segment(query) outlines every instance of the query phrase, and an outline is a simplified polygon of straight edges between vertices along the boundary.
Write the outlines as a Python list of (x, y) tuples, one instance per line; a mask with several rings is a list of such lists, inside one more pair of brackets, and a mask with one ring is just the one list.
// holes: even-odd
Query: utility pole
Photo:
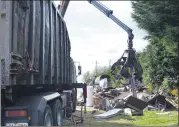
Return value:
[(97, 71), (97, 66), (99, 63), (97, 61), (97, 59), (95, 65), (96, 75), (97, 73), (98, 69)]
[[(97, 66), (99, 63), (97, 61), (96, 59), (95, 66), (95, 71), (97, 75), (98, 69), (97, 71)], [(93, 64), (95, 63), (93, 62), (92, 62)]]
[(96, 60), (96, 66), (95, 64), (96, 71), (96, 75), (97, 73), (97, 64), (98, 64)]
[(111, 67), (111, 60), (109, 60), (109, 67)]

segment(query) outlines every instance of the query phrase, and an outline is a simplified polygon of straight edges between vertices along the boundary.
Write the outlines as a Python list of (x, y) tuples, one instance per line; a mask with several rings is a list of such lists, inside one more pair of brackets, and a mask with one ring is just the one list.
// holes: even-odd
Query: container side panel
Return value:
[(68, 52), (69, 50), (68, 55), (68, 67), (69, 79), (69, 83), (70, 81), (70, 41), (68, 36)]
[(70, 66), (69, 59), (70, 58), (69, 55), (70, 51), (69, 50), (69, 46), (68, 42), (69, 44), (68, 34), (67, 32), (67, 83), (69, 83), (69, 64)]
[(36, 1), (35, 6), (35, 11), (36, 9), (35, 14), (35, 32), (34, 37), (35, 35), (34, 42), (34, 69), (39, 72), (38, 75), (34, 76), (34, 81), (35, 79), (34, 83), (36, 84), (41, 83), (40, 80), (40, 76), (42, 73), (40, 71), (40, 57), (42, 57), (40, 51), (41, 53), (41, 46), (44, 46), (40, 44), (41, 42), (41, 37), (42, 33), (41, 35), (42, 19), (42, 2), (38, 1)]
[(17, 1), (13, 1), (12, 8), (13, 9), (12, 12), (13, 13), (12, 16), (12, 52), (17, 52), (17, 38), (18, 24), (18, 2)]
[(44, 84), (45, 82), (45, 75), (46, 73), (45, 66), (46, 68), (45, 63), (46, 63), (45, 56), (45, 19), (46, 15), (45, 10), (45, 2), (43, 1), (41, 1), (41, 18), (42, 16), (41, 21), (41, 28), (40, 32), (41, 30), (40, 43), (40, 48), (39, 61), (40, 65), (39, 63), (39, 68), (40, 82), (38, 83)]
[(31, 55), (29, 52), (29, 47), (28, 43), (29, 39), (29, 20), (31, 13), (31, 6), (32, 6), (30, 1), (24, 1), (26, 2), (18, 1), (13, 1), (12, 4), (12, 35), (11, 52), (11, 56), (10, 54), (11, 60), (10, 67), (11, 67), (10, 71), (11, 76), (10, 77), (11, 84), (15, 85), (16, 84), (26, 84), (26, 78), (22, 70), (22, 68), (27, 68), (27, 52), (30, 57)]
[(61, 82), (64, 83), (64, 42), (63, 44), (64, 40), (64, 24), (65, 23), (61, 22), (61, 43), (60, 41), (61, 47), (60, 45), (61, 51), (61, 62), (60, 60), (61, 66), (61, 70), (60, 73), (61, 71), (61, 75), (62, 79)]
[(64, 64), (63, 71), (64, 74), (63, 79), (64, 81), (62, 82), (66, 83), (66, 30), (65, 23), (63, 27), (64, 27), (63, 35), (64, 39), (63, 44), (63, 52), (64, 56), (63, 61), (63, 66)]
[(49, 16), (50, 18), (49, 7), (49, 2), (48, 1), (44, 1), (45, 3), (45, 16), (46, 14), (45, 19), (45, 60), (44, 58), (45, 62), (45, 69), (44, 67), (45, 71), (45, 84), (48, 84), (49, 82), (50, 77), (50, 73), (48, 72), (48, 68), (50, 63), (48, 62), (50, 62), (49, 59), (50, 51), (49, 53), (50, 47), (50, 28), (49, 23), (50, 25)]
[(35, 75), (31, 74), (30, 70), (33, 70), (34, 66), (34, 52), (35, 48), (34, 50), (35, 38), (35, 23), (36, 25), (35, 20), (36, 20), (35, 17), (36, 19), (35, 13), (36, 15), (36, 2), (32, 1), (30, 1), (30, 10), (29, 25), (29, 35), (28, 33), (29, 38), (28, 42), (27, 51), (25, 48), (25, 57), (26, 65), (25, 63), (26, 68), (25, 66), (27, 72), (28, 72), (25, 76), (24, 78), (22, 75), (21, 79), (26, 78), (26, 81), (22, 82), (22, 84), (34, 84), (34, 76)]
[(41, 57), (39, 53), (40, 53), (40, 45), (41, 47), (40, 43), (41, 29), (41, 22), (42, 16), (41, 12), (42, 14), (41, 7), (41, 3), (40, 1), (36, 1), (35, 7), (36, 6), (35, 21), (35, 40), (34, 49), (35, 47), (34, 54), (34, 65), (37, 70), (39, 70), (39, 57)]
[(57, 73), (58, 77), (58, 83), (61, 83), (61, 76), (62, 78), (61, 71), (61, 24), (60, 26), (61, 22), (60, 17), (61, 16), (57, 15), (57, 25), (56, 29), (57, 27), (57, 32), (56, 33), (57, 39), (56, 44), (57, 42), (57, 47), (56, 47), (58, 51), (57, 58), (57, 67), (58, 69), (57, 68), (58, 72), (57, 70), (58, 75)]
[[(3, 19), (2, 17), (2, 22), (4, 25), (3, 29), (6, 34), (3, 34), (5, 38), (1, 41), (3, 44), (0, 49), (0, 53), (4, 52), (5, 48), (7, 48), (6, 55), (4, 54), (0, 60), (0, 77), (1, 83), (5, 84), (9, 82), (6, 81), (11, 81), (11, 84), (21, 84), (25, 85), (38, 84), (55, 84), (70, 83), (76, 79), (74, 79), (76, 76), (74, 63), (70, 56), (71, 46), (66, 24), (57, 9), (52, 2), (53, 1), (48, 0), (44, 1), (40, 0), (34, 1), (7, 1), (7, 3), (11, 3), (9, 6), (6, 16), (10, 16)], [(7, 66), (9, 68), (4, 70)]]
[(12, 37), (12, 1), (1, 1), (0, 4), (1, 19), (0, 24), (0, 28), (1, 32), (0, 37), (0, 81), (1, 89), (3, 85), (4, 86), (10, 85), (10, 65), (10, 57)]
[(72, 83), (72, 72), (73, 74), (72, 65), (72, 58), (70, 56), (70, 81), (68, 82)]
[[(22, 8), (25, 6), (20, 2), (14, 1), (13, 7), (14, 9), (14, 13), (13, 20), (14, 18), (13, 31), (14, 29), (13, 35), (14, 39), (12, 40), (14, 41), (13, 44), (14, 48), (13, 52), (16, 53), (20, 54), (23, 57), (25, 57), (25, 51), (27, 47), (27, 38), (28, 28), (28, 24), (29, 10)], [(27, 5), (26, 6), (30, 7), (29, 4), (31, 3), (28, 1), (26, 3)]]
[(65, 43), (64, 41), (65, 47), (65, 52), (64, 50), (65, 56), (64, 62), (65, 64), (65, 83), (67, 83), (67, 30), (65, 25)]
[(54, 48), (53, 52), (54, 50), (54, 68), (53, 79), (53, 83), (56, 83), (57, 85), (58, 81), (58, 80), (57, 76), (58, 78), (57, 70), (58, 72), (57, 63), (57, 59), (58, 61), (57, 57), (58, 51), (57, 46), (56, 31), (57, 27), (56, 26), (57, 21), (56, 23), (57, 17), (56, 18), (57, 14), (56, 9), (53, 4), (52, 5), (52, 18), (53, 24), (52, 22), (53, 27), (52, 25), (53, 36)]
[(49, 12), (49, 40), (50, 38), (49, 44), (49, 48), (48, 61), (49, 61), (48, 66), (48, 83), (51, 84), (52, 84), (52, 69), (53, 71), (52, 67), (53, 61), (53, 56), (52, 58), (53, 53), (52, 50), (53, 50), (52, 35), (52, 23), (51, 25), (52, 21), (52, 13), (51, 15), (52, 10), (50, 4), (50, 2), (48, 2)]
[(51, 50), (52, 53), (52, 57), (51, 55), (52, 59), (52, 82), (53, 84), (57, 83), (56, 80), (56, 75), (55, 71), (56, 65), (56, 50), (55, 46), (56, 48), (55, 35), (55, 16), (56, 12), (55, 7), (54, 9), (52, 2), (51, 4), (52, 10), (51, 15), (52, 13), (51, 17), (52, 16), (51, 20), (52, 19), (51, 25), (52, 31), (51, 38), (52, 36), (51, 42), (52, 40), (51, 44), (52, 42), (52, 49), (51, 47), (52, 51)]
[(68, 60), (68, 36), (66, 32), (66, 83), (69, 83), (68, 78), (68, 70), (69, 72), (68, 67), (68, 63), (69, 65)]
[(69, 47), (68, 46), (69, 49), (69, 82), (70, 80), (70, 40), (68, 41)]

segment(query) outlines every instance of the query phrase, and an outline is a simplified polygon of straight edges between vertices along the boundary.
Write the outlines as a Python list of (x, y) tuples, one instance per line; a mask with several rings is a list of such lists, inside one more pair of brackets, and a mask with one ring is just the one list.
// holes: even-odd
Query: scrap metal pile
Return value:
[[(143, 115), (143, 110), (163, 110), (170, 109), (175, 107), (175, 105), (173, 105), (169, 99), (162, 95), (158, 94), (151, 95), (146, 92), (147, 87), (146, 89), (143, 85), (142, 87), (138, 88), (137, 92), (137, 97), (133, 97), (131, 92), (125, 87), (119, 88), (108, 87), (108, 88), (101, 89), (98, 87), (94, 88), (93, 102), (94, 100), (93, 107), (95, 108), (109, 112), (113, 112), (110, 110), (123, 109), (129, 108), (133, 110), (132, 115)], [(119, 110), (120, 112), (125, 110)], [(98, 118), (98, 116), (95, 117)]]

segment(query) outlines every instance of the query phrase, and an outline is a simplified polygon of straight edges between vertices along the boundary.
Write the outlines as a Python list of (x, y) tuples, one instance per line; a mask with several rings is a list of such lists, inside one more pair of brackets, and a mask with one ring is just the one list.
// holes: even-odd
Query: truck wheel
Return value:
[(51, 105), (52, 109), (52, 112), (54, 120), (53, 119), (54, 126), (62, 126), (62, 118), (63, 120), (62, 115), (62, 109), (60, 100), (58, 100), (54, 101)]
[(53, 121), (52, 112), (50, 106), (47, 104), (45, 108), (43, 122), (43, 126), (53, 126)]

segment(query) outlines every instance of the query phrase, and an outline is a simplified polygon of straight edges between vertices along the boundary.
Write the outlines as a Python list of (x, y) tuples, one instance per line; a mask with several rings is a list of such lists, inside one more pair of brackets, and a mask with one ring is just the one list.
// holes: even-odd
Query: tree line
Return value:
[(167, 0), (163, 1), (131, 1), (133, 10), (132, 17), (137, 23), (139, 28), (143, 29), (143, 30), (147, 31), (148, 35), (148, 36), (144, 37), (150, 42), (147, 46), (142, 52), (138, 52), (137, 55), (140, 62), (142, 66), (144, 71), (143, 75), (144, 83), (147, 85), (152, 85), (152, 89), (155, 90), (159, 90), (159, 88), (163, 88), (166, 92), (177, 87), (179, 82), (178, 83), (179, 73), (179, 15), (178, 17), (179, 11), (179, 2), (176, 0)]

